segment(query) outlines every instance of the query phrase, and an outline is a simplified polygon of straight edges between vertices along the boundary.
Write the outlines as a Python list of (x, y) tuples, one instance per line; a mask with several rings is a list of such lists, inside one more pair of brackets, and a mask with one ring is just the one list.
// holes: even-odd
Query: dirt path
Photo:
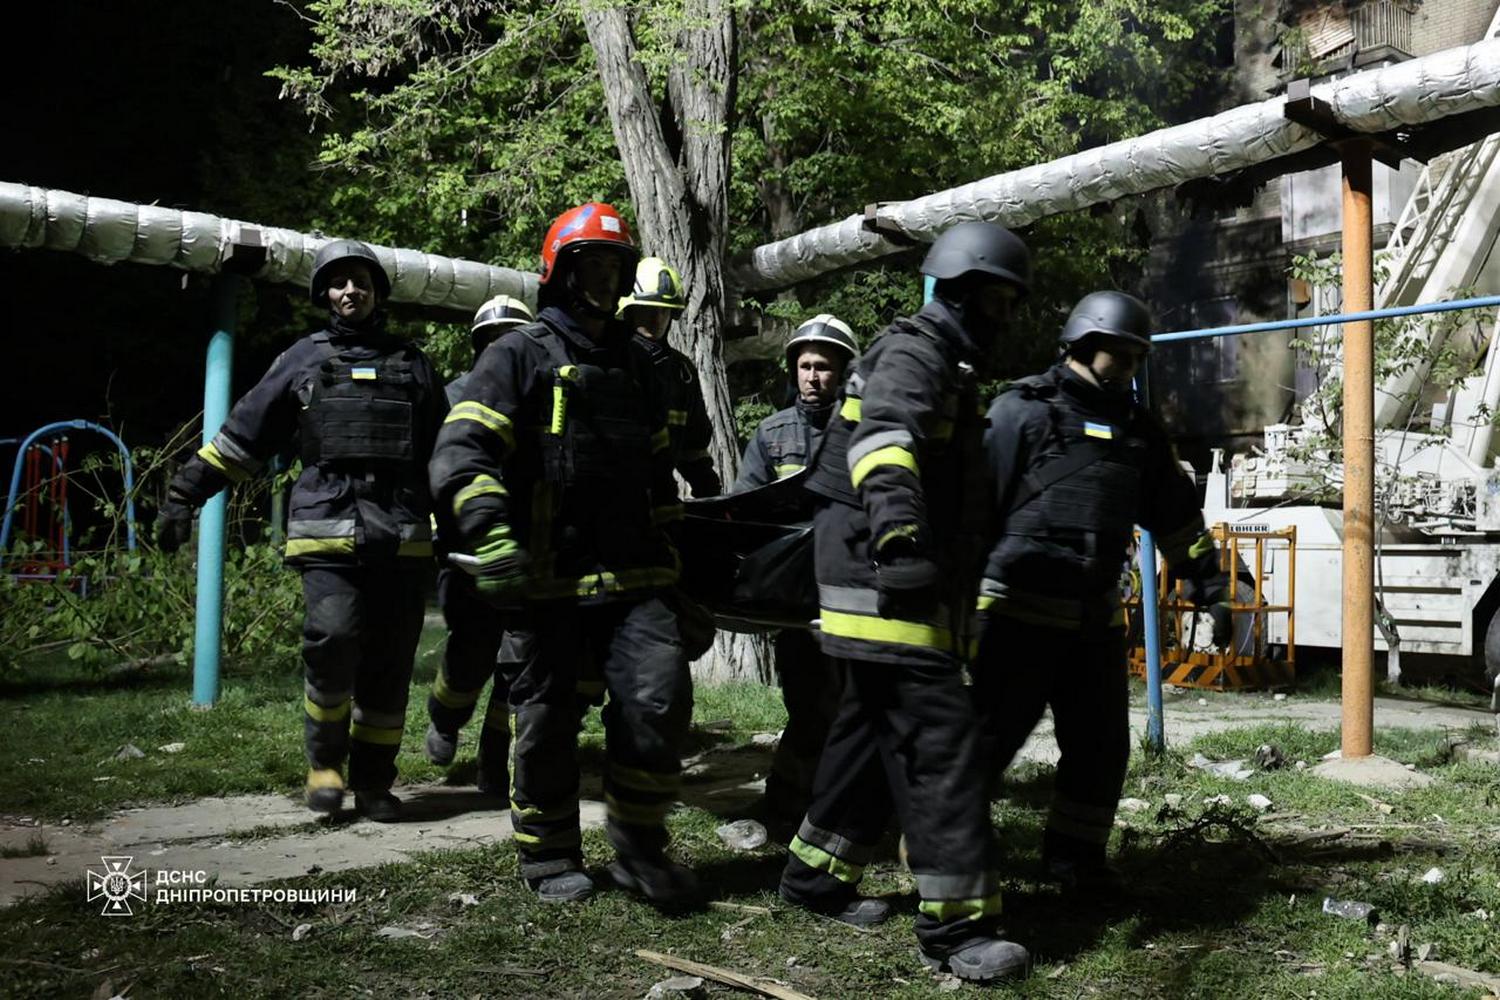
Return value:
[[(318, 871), (330, 872), (404, 860), (419, 852), (490, 844), (510, 837), (510, 815), (496, 803), (470, 788), (424, 785), (398, 789), (406, 804), (405, 822), (383, 825), (360, 821), (319, 821), (291, 797), (272, 795), (245, 796), (125, 810), (97, 824), (40, 827), (50, 850), (46, 856), (0, 859), (0, 904), (7, 904), (42, 887), (68, 881), (82, 882), (89, 867), (100, 869), (102, 855), (129, 855), (134, 867), (205, 873), (227, 886), (256, 884)], [(1168, 695), (1165, 713), (1168, 743), (1183, 743), (1204, 732), (1268, 723), (1298, 722), (1313, 729), (1339, 725), (1339, 704), (1292, 697), (1277, 702), (1269, 695), (1223, 695), (1188, 692)], [(759, 794), (772, 749), (758, 745), (712, 751), (700, 756), (687, 771), (686, 801), (728, 815), (742, 809)], [(1376, 699), (1376, 724), (1380, 727), (1467, 729), (1471, 724), (1493, 725), (1493, 717), (1487, 712), (1392, 699)], [(1057, 756), (1050, 718), (1044, 720), (1021, 753), (1030, 760), (1053, 761)], [(0, 817), (0, 847), (20, 847), (40, 829), (15, 817)], [(582, 815), (585, 828), (603, 825), (604, 810), (597, 782), (585, 782)], [(1132, 704), (1132, 731), (1137, 736), (1145, 730), (1145, 705)]]

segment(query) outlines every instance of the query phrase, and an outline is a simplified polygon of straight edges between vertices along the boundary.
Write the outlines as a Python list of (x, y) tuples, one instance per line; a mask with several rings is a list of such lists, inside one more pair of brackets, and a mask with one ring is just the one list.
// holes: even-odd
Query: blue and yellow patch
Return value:
[(1095, 438), (1106, 440), (1112, 440), (1113, 436), (1113, 430), (1110, 425), (1091, 422), (1085, 422), (1084, 427), (1085, 436)]
[(373, 367), (355, 367), (351, 369), (351, 378), (355, 380), (377, 380), (377, 369)]

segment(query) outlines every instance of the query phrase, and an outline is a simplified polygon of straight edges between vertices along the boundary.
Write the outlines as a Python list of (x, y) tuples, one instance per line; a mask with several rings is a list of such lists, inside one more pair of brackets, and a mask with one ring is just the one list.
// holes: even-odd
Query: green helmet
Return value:
[(633, 288), (630, 294), (620, 300), (617, 315), (623, 315), (625, 309), (634, 306), (679, 310), (685, 309), (686, 302), (684, 286), (679, 272), (659, 257), (649, 257), (641, 260), (637, 266)]

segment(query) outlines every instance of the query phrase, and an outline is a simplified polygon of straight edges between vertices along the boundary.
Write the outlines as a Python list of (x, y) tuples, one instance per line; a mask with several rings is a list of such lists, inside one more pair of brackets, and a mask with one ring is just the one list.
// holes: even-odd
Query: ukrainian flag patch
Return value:
[(351, 378), (355, 380), (377, 380), (377, 369), (373, 367), (355, 367), (351, 369)]
[(1112, 440), (1113, 436), (1113, 430), (1110, 425), (1091, 422), (1085, 422), (1084, 427), (1085, 436), (1095, 438), (1106, 440)]

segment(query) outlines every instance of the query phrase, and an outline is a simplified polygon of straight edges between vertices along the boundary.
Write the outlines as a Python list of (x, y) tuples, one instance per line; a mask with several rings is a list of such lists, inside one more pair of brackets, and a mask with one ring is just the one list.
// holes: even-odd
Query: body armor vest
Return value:
[(304, 466), (322, 463), (398, 463), (414, 461), (415, 413), (423, 391), (409, 352), (403, 347), (378, 358), (356, 360), (345, 356), (324, 331), (312, 336), (325, 357), (301, 393), (303, 406), (300, 416), (301, 455)]
[(1049, 430), (1025, 474), (1046, 481), (1048, 467), (1069, 470), (1036, 491), (1025, 491), (1005, 517), (1003, 534), (1039, 540), (1052, 550), (1053, 557), (1066, 559), (1076, 564), (1087, 585), (1108, 589), (1116, 584), (1138, 513), (1147, 446), (1134, 411), (1121, 424), (1079, 411), (1063, 402), (1055, 384), (1026, 378), (1012, 388), (1048, 406)]

